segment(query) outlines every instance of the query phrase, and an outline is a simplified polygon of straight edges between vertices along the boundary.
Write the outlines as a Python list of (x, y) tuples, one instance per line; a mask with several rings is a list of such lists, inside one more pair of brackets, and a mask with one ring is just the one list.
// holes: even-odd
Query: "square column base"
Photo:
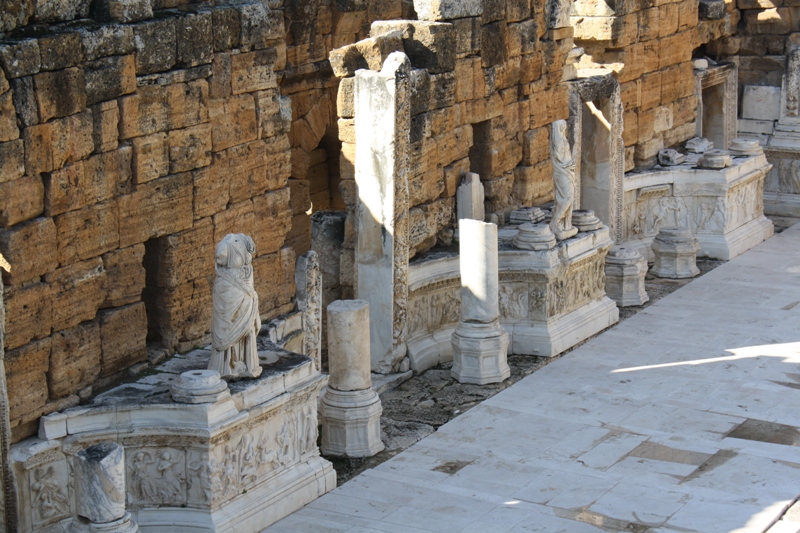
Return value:
[(509, 336), (497, 320), (491, 324), (471, 323), (461, 322), (452, 335), (451, 342), (453, 350), (453, 366), (451, 370), (452, 377), (461, 383), (468, 383), (481, 385), (502, 382), (510, 376), (510, 369), (507, 363), (507, 351), (509, 343)]

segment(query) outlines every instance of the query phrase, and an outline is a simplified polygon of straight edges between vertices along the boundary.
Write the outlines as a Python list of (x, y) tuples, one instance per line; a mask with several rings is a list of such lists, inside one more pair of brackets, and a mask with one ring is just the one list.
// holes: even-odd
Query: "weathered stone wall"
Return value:
[(763, 85), (780, 87), (784, 69), (786, 48), (794, 44), (800, 44), (800, 3), (796, 0), (738, 0), (736, 4), (741, 13), (742, 22), (735, 34), (710, 43), (706, 48), (708, 54), (723, 59), (736, 61), (739, 66), (739, 83), (740, 91), (747, 85)]
[[(12, 268), (4, 274), (6, 315), (6, 373), (10, 394), (10, 419), (15, 440), (35, 432), (38, 416), (73, 405), (124, 370), (147, 360), (147, 336), (170, 348), (185, 348), (203, 339), (210, 325), (214, 244), (230, 231), (251, 234), (256, 239), (255, 276), (263, 315), (274, 316), (293, 308), (295, 251), (284, 243), (291, 226), (290, 190), (287, 184), (291, 169), (289, 104), (281, 98), (277, 82), (287, 60), (283, 13), (259, 1), (213, 6), (206, 4), (173, 9), (173, 2), (146, 4), (145, 13), (130, 13), (111, 0), (103, 3), (113, 14), (94, 13), (96, 19), (28, 27), (6, 34), (0, 50), (0, 248)], [(3, 17), (4, 30), (29, 22), (53, 22), (86, 16), (89, 2), (64, 2), (48, 16), (48, 2), (20, 3), (16, 21)]]
[(614, 70), (620, 83), (624, 113), (625, 170), (653, 167), (659, 149), (675, 146), (695, 136), (696, 130), (697, 100), (691, 59), (694, 51), (703, 44), (733, 33), (740, 15), (733, 2), (726, 2), (723, 17), (716, 20), (700, 20), (697, 0), (683, 0), (660, 2), (616, 2), (613, 6), (592, 0), (580, 0), (573, 4), (570, 18), (575, 30), (576, 44), (584, 47), (586, 52), (581, 67), (603, 66)]
[[(502, 222), (513, 208), (548, 202), (553, 197), (548, 146), (548, 125), (555, 120), (568, 118), (568, 86), (562, 81), (565, 58), (572, 46), (571, 29), (548, 30), (543, 3), (523, 1), (476, 2), (454, 12), (429, 15), (430, 20), (381, 22), (373, 24), (370, 38), (334, 51), (330, 59), (335, 73), (342, 78), (338, 95), (339, 133), (342, 144), (342, 168), (354, 158), (353, 79), (356, 68), (380, 69), (384, 59), (394, 50), (404, 51), (411, 59), (411, 160), (408, 181), (409, 203), (409, 250), (411, 256), (439, 244), (451, 244), (455, 222), (455, 193), (464, 171), (478, 172), (485, 188), (486, 214), (497, 214)], [(343, 196), (352, 220), (357, 200), (353, 175), (341, 172)], [(351, 262), (354, 235), (350, 231), (341, 260)]]

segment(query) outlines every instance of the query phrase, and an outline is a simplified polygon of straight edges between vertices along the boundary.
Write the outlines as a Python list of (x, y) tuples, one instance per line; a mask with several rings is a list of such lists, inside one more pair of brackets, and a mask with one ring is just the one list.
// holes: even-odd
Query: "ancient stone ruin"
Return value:
[[(800, 216), (800, 14), (794, 2), (687, 0), (641, 3), (545, 0), (5, 0), (0, 8), (0, 321), (0, 530), (59, 531), (64, 527), (158, 530), (180, 524), (206, 531), (257, 531), (334, 487), (334, 473), (317, 448), (319, 391), (327, 386), (329, 327), (328, 304), (357, 299), (367, 303), (369, 362), (372, 373), (420, 372), (453, 359), (468, 329), (496, 367), (488, 381), (505, 379), (504, 354), (556, 355), (617, 322), (619, 305), (647, 300), (639, 284), (657, 236), (667, 228), (682, 227), (701, 256), (728, 260), (773, 235), (767, 214)], [(496, 239), (483, 262), (492, 269), (491, 301), (465, 301), (462, 288), (469, 278), (458, 249), (473, 246), (458, 221), (495, 224)], [(80, 491), (107, 484), (114, 513), (95, 513)], [(374, 429), (377, 410), (372, 403), (364, 425)], [(620, 288), (606, 294), (608, 267)], [(373, 401), (366, 379), (354, 389)], [(607, 258), (613, 244), (631, 252)], [(231, 234), (242, 241), (218, 247)], [(367, 438), (366, 453), (381, 447)]]

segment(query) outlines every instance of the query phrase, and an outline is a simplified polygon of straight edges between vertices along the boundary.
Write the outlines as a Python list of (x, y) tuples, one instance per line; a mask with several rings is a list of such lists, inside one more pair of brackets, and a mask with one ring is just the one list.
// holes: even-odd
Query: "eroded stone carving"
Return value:
[(572, 211), (575, 198), (575, 161), (572, 155), (567, 136), (567, 122), (563, 120), (557, 120), (552, 125), (551, 129), (550, 146), (555, 192), (555, 198), (550, 225), (552, 231), (558, 240), (564, 240), (577, 234), (578, 230), (572, 227)]
[(261, 373), (257, 350), (256, 337), (261, 327), (258, 298), (253, 282), (252, 256), (255, 251), (254, 241), (248, 236), (241, 234), (228, 234), (217, 246), (215, 252), (217, 277), (214, 284), (212, 322), (211, 327), (212, 347), (208, 370), (215, 370), (224, 378), (233, 379), (258, 377)]
[(298, 309), (302, 312), (304, 337), (303, 342), (303, 353), (314, 359), (315, 367), (319, 370), (321, 366), (322, 302), (322, 281), (318, 254), (312, 250), (298, 258), (295, 275)]
[(54, 464), (33, 469), (31, 484), (31, 490), (33, 494), (32, 503), (34, 514), (34, 524), (45, 523), (58, 516), (65, 515), (69, 509), (69, 502), (65, 488), (56, 473)]

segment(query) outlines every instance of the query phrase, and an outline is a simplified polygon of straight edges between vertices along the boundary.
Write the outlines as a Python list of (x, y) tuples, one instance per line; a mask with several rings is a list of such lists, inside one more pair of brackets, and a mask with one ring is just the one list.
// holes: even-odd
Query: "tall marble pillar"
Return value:
[(510, 371), (507, 362), (508, 335), (499, 322), (499, 274), (497, 225), (476, 220), (462, 219), (459, 223), (461, 290), (461, 314), (460, 323), (452, 335), (453, 359), (452, 376), (461, 383), (487, 384), (501, 382), (509, 377)]
[(388, 373), (398, 370), (406, 354), (405, 340), (408, 266), (408, 172), (410, 117), (409, 91), (410, 63), (408, 57), (400, 52), (393, 52), (386, 60), (381, 71), (360, 70), (356, 73), (354, 97), (356, 150), (355, 159), (355, 176), (358, 188), (356, 267), (357, 265), (357, 297), (369, 302), (370, 324), (371, 368), (373, 372)]
[(773, 138), (769, 141), (770, 146), (796, 149), (800, 148), (800, 44), (788, 45), (785, 57), (785, 68), (783, 78), (781, 94), (781, 107), (780, 118), (775, 128)]
[(73, 529), (77, 531), (117, 533), (133, 533), (138, 531), (138, 526), (126, 509), (125, 462), (124, 448), (117, 443), (106, 441), (86, 448), (75, 456), (74, 466), (77, 501), (76, 508), (78, 520)]
[(324, 455), (355, 457), (369, 457), (384, 449), (380, 436), (380, 419), (382, 408), (379, 396), (372, 388), (370, 365), (369, 304), (363, 300), (338, 300), (327, 306), (328, 330), (328, 359), (330, 378), (320, 404), (321, 432), (321, 450)]

